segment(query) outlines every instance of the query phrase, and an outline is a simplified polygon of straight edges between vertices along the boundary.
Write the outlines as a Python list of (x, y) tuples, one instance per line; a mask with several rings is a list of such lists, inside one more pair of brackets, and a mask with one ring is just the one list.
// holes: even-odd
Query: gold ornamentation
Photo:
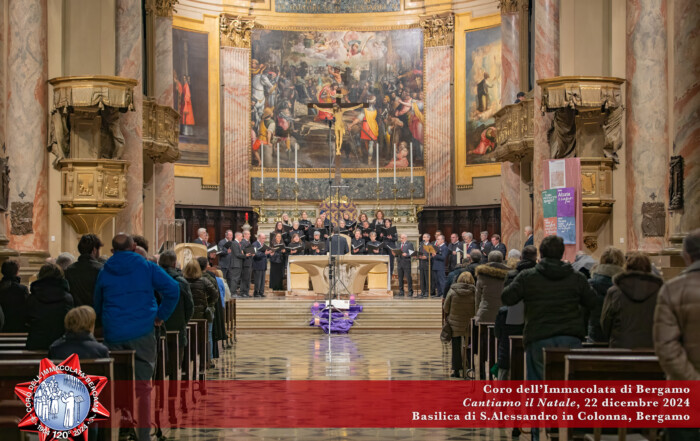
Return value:
[(498, 6), (502, 14), (513, 13), (518, 12), (520, 0), (499, 0), (499, 4)]
[(156, 0), (156, 15), (163, 17), (172, 17), (173, 13), (178, 11), (174, 9), (175, 5), (179, 3), (179, 0)]
[(143, 148), (145, 153), (156, 163), (162, 163), (175, 162), (180, 159), (181, 153), (178, 148), (179, 130), (179, 114), (171, 107), (157, 104), (153, 98), (145, 98), (143, 102)]
[(104, 188), (105, 197), (114, 198), (118, 197), (119, 194), (120, 180), (118, 175), (108, 175)]
[(593, 252), (597, 251), (598, 245), (597, 237), (593, 236), (586, 236), (584, 239), (584, 243), (588, 249), (592, 252)]
[(223, 13), (220, 17), (220, 42), (221, 46), (225, 46), (241, 48), (251, 48), (251, 32), (255, 26), (255, 21), (254, 17), (231, 16)]
[(424, 43), (425, 47), (452, 46), (454, 43), (454, 39), (455, 19), (453, 13), (421, 17), (418, 24), (424, 29)]
[(79, 185), (78, 190), (78, 196), (93, 196), (94, 188), (94, 174), (78, 174), (78, 181)]
[(610, 218), (612, 211), (612, 207), (615, 201), (612, 194), (612, 174), (613, 160), (605, 158), (580, 158), (581, 164), (581, 179), (583, 214), (583, 232), (592, 236), (598, 236), (599, 230)]
[(575, 109), (582, 108), (599, 108), (604, 110), (620, 107), (622, 103), (621, 85), (626, 81), (624, 79), (612, 77), (599, 77), (567, 76), (540, 80), (536, 81), (542, 88), (541, 110), (545, 112), (567, 107)]
[(518, 162), (526, 158), (531, 158), (533, 154), (534, 138), (534, 101), (531, 99), (527, 99), (515, 104), (506, 105), (495, 114), (496, 139), (497, 147), (493, 155), (496, 161), (503, 161)]

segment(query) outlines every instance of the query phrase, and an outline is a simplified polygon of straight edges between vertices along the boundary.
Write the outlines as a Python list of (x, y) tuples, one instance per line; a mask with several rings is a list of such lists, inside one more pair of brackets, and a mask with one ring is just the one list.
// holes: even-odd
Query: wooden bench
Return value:
[(200, 366), (200, 359), (199, 354), (200, 350), (199, 345), (200, 341), (199, 336), (198, 327), (196, 323), (191, 320), (188, 324), (188, 329), (190, 332), (190, 338), (188, 341), (189, 351), (189, 357), (191, 361), (191, 368), (190, 370), (191, 374), (186, 380), (194, 381), (198, 379), (199, 372)]
[(600, 356), (609, 356), (624, 355), (633, 356), (654, 355), (653, 349), (633, 349), (635, 350), (620, 348), (543, 348), (543, 364), (544, 362), (543, 376), (545, 380), (565, 380), (565, 357), (569, 355)]
[(525, 353), (522, 335), (511, 335), (509, 338), (509, 348), (510, 368), (509, 370), (510, 380), (515, 381), (520, 381), (525, 379)]
[(208, 367), (208, 358), (207, 356), (209, 340), (208, 325), (206, 319), (194, 319), (190, 321), (195, 323), (197, 327), (197, 338), (199, 351), (198, 355), (199, 361), (199, 369), (197, 372), (200, 380), (206, 380), (206, 371)]
[(666, 380), (665, 375), (655, 355), (609, 355), (596, 355), (573, 353), (565, 356), (565, 380), (607, 380), (630, 381), (643, 381)]
[(487, 325), (487, 343), (486, 358), (485, 369), (486, 379), (497, 379), (497, 376), (493, 377), (491, 374), (491, 370), (493, 366), (497, 363), (497, 340), (495, 334), (495, 325)]
[(179, 381), (181, 378), (181, 367), (179, 362), (180, 356), (180, 351), (185, 349), (181, 349), (179, 343), (179, 331), (167, 331), (166, 338), (168, 359), (167, 360), (166, 372), (170, 380), (174, 380)]
[(478, 345), (478, 327), (476, 324), (476, 318), (472, 317), (469, 324), (471, 331), (468, 344), (468, 356), (469, 364), (470, 368), (476, 371), (476, 365), (475, 367), (476, 359), (476, 353)]
[(480, 322), (478, 325), (478, 342), (476, 354), (478, 361), (476, 374), (477, 373), (476, 379), (488, 379), (488, 372), (486, 372), (487, 367), (488, 349), (488, 326), (493, 326), (494, 322)]

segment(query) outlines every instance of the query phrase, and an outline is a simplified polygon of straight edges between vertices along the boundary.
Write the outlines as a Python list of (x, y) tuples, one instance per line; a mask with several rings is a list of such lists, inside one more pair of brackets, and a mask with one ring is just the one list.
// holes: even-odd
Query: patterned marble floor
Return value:
[[(448, 347), (442, 345), (437, 334), (360, 334), (329, 337), (320, 333), (316, 334), (299, 333), (283, 335), (267, 334), (241, 334), (233, 348), (224, 351), (215, 368), (209, 371), (208, 380), (319, 380), (323, 379), (382, 380), (449, 380), (450, 354)], [(510, 430), (488, 429), (291, 429), (238, 428), (234, 429), (184, 429), (168, 431), (165, 435), (170, 439), (259, 441), (264, 440), (299, 440), (310, 441), (333, 440), (424, 440), (428, 441), (449, 440), (465, 440), (502, 441), (510, 439)]]

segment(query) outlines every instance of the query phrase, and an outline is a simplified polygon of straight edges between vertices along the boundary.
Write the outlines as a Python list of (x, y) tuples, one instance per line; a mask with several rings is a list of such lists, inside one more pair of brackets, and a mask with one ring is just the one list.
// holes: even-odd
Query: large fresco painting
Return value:
[(369, 107), (345, 111), (342, 119), (346, 127), (341, 150), (341, 166), (347, 168), (376, 167), (378, 154), (380, 167), (394, 167), (394, 144), (397, 150), (396, 167), (408, 167), (412, 148), (414, 167), (422, 166), (425, 111), (423, 101), (423, 38), (421, 29), (364, 32), (348, 31), (291, 31), (255, 29), (252, 36), (251, 82), (252, 166), (259, 166), (262, 161), (266, 167), (276, 167), (278, 144), (280, 168), (293, 168), (295, 164), (294, 146), (298, 145), (296, 159), (299, 168), (314, 168), (329, 167), (329, 126), (330, 110), (308, 108), (307, 103), (331, 103), (339, 89), (344, 103), (368, 103)]
[(315, 13), (319, 14), (332, 13), (361, 13), (384, 12), (393, 12), (401, 10), (401, 0), (275, 0), (275, 11), (279, 13), (302, 13), (311, 14)]
[(496, 147), (496, 132), (494, 115), (501, 107), (501, 37), (500, 26), (466, 32), (466, 118), (466, 164), (470, 165), (487, 163), (492, 162), (491, 154)]

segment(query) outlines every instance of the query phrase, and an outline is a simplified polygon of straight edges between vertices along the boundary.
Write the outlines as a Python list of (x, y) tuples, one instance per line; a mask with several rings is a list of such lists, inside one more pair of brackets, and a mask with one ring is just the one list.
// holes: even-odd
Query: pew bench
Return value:
[(522, 335), (511, 335), (509, 338), (509, 348), (510, 368), (509, 370), (510, 380), (515, 381), (520, 381), (525, 379), (525, 352)]
[(654, 355), (654, 349), (644, 349), (606, 348), (597, 347), (591, 348), (543, 348), (543, 357), (544, 365), (543, 376), (545, 380), (566, 380), (565, 365), (565, 358), (570, 355), (593, 356), (637, 356)]

